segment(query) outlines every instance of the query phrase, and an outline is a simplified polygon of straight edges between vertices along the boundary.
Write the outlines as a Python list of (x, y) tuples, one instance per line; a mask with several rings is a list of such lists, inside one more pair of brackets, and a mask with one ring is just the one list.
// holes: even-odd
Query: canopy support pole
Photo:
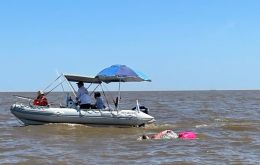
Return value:
[(76, 92), (72, 85), (71, 84), (64, 75), (62, 72), (63, 77), (66, 81), (71, 89), (75, 97), (77, 97)]
[(102, 84), (100, 84), (101, 89), (106, 100), (107, 105), (109, 109), (110, 110), (111, 110), (108, 100), (108, 99), (106, 95), (102, 86)]
[(119, 106), (121, 95), (120, 90), (121, 92), (121, 78), (119, 82), (118, 96), (116, 100), (116, 109), (118, 112)]
[[(90, 97), (100, 85), (99, 83), (90, 94)], [(91, 82), (91, 84), (92, 84), (92, 83)]]

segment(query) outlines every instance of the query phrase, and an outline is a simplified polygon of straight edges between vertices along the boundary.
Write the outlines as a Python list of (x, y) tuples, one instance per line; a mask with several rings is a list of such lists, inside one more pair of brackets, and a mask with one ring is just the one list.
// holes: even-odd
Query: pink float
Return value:
[(182, 132), (180, 133), (179, 133), (178, 137), (182, 139), (196, 139), (196, 134), (193, 132)]

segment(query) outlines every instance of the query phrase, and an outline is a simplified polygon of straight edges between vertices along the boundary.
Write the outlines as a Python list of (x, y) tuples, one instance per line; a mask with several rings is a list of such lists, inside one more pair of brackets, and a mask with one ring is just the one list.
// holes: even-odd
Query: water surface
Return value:
[[(131, 108), (135, 106), (135, 101), (138, 97), (140, 103), (150, 108), (150, 114), (155, 117), (157, 123), (141, 128), (100, 127), (72, 124), (53, 124), (33, 126), (25, 126), (10, 113), (10, 106), (14, 103), (20, 100), (12, 96), (16, 94), (30, 97), (34, 97), (35, 93), (0, 93), (0, 164), (99, 164), (165, 164), (260, 164), (260, 132), (259, 128), (260, 122), (260, 91), (182, 91), (178, 92), (122, 92), (122, 107)], [(192, 131), (197, 133), (199, 139), (193, 140), (158, 140), (138, 141), (136, 140), (140, 135), (148, 133), (156, 133), (166, 129), (171, 129), (178, 133), (182, 131)], [(57, 105), (63, 99), (58, 92), (47, 96), (50, 102)]]

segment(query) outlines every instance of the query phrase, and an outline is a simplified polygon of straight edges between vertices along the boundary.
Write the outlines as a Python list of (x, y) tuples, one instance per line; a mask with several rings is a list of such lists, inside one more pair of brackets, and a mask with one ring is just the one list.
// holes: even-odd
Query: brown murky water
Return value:
[[(17, 94), (32, 97), (35, 93), (0, 93), (0, 164), (98, 164), (170, 164), (260, 164), (260, 91), (187, 91), (183, 92), (122, 92), (122, 106), (130, 108), (134, 106), (137, 97), (140, 103), (150, 108), (150, 113), (157, 121), (155, 124), (140, 128), (96, 127), (83, 125), (67, 124), (53, 124), (33, 126), (23, 126), (10, 112), (10, 106), (18, 100), (11, 95)], [(137, 141), (136, 139), (141, 135), (145, 133), (156, 133), (166, 129), (171, 129), (178, 133), (181, 131), (193, 131), (197, 133), (199, 139), (193, 140), (183, 140), (179, 139), (171, 140), (159, 140)], [(60, 93), (54, 93), (48, 97), (49, 101), (59, 103)]]

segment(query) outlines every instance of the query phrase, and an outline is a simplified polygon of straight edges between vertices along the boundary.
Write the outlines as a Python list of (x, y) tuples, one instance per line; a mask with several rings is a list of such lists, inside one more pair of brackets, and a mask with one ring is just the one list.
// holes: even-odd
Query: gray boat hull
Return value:
[(107, 125), (116, 125), (133, 126), (137, 126), (150, 123), (154, 121), (153, 117), (140, 111), (134, 110), (105, 110), (93, 109), (85, 110), (70, 108), (61, 108), (43, 107), (29, 106), (21, 104), (13, 104), (10, 109), (12, 114), (22, 121), (24, 124), (29, 125), (41, 124), (52, 123), (71, 123), (84, 124)]

